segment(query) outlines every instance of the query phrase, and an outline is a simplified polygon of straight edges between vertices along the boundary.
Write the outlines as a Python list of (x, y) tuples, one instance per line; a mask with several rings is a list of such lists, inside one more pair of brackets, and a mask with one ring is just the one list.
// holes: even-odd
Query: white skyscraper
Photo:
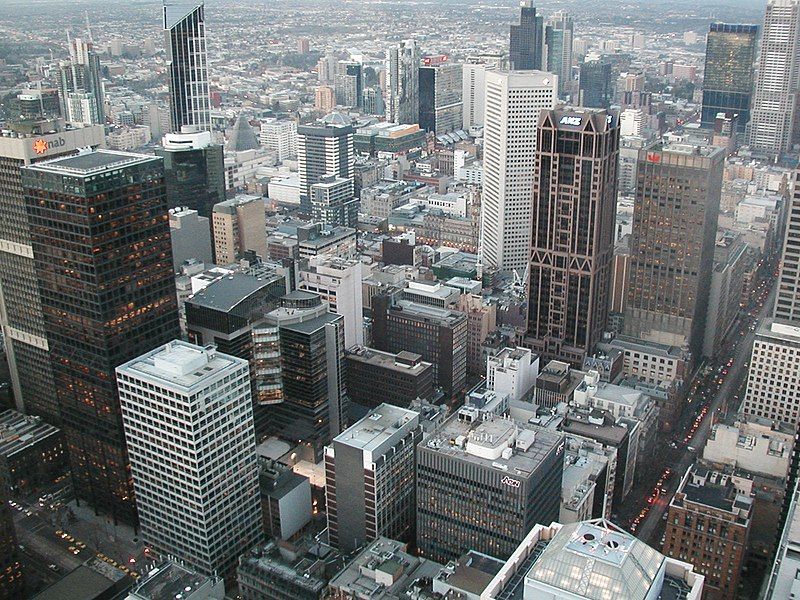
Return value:
[(558, 89), (557, 77), (550, 73), (539, 71), (486, 71), (486, 80), (481, 247), (482, 263), (484, 267), (496, 267), (503, 271), (515, 270), (522, 276), (530, 259), (531, 242), (532, 194), (537, 124), (540, 110), (554, 108)]
[(480, 55), (467, 58), (466, 62), (462, 66), (462, 95), (463, 107), (462, 116), (464, 129), (469, 129), (473, 125), (484, 125), (486, 87), (485, 86), (485, 74), (487, 70), (501, 69), (504, 60), (503, 55)]
[(406, 40), (388, 49), (386, 89), (386, 107), (387, 121), (395, 123), (403, 123), (414, 124), (419, 122), (419, 78), (420, 52), (416, 40)]
[(276, 154), (279, 161), (296, 158), (298, 151), (298, 140), (297, 125), (295, 121), (291, 120), (285, 120), (267, 119), (261, 123), (260, 128), (259, 141), (262, 147), (266, 148)]
[(750, 145), (755, 149), (774, 155), (788, 151), (798, 140), (796, 117), (800, 76), (800, 0), (768, 0), (761, 39), (761, 45), (756, 72), (755, 91), (751, 116)]
[(142, 538), (162, 556), (174, 556), (204, 574), (230, 575), (239, 555), (260, 541), (262, 523), (248, 362), (182, 341), (173, 341), (116, 368), (123, 422), (133, 477)]

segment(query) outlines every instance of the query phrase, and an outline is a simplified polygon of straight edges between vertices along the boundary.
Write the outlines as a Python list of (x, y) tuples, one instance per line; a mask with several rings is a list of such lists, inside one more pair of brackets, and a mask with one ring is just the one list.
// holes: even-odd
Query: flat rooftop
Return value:
[(90, 152), (37, 163), (26, 168), (64, 175), (88, 176), (136, 164), (162, 160), (158, 157), (113, 150), (97, 150)]
[[(444, 423), (423, 441), (420, 447), (440, 454), (470, 462), (488, 468), (494, 468), (527, 479), (534, 473), (547, 458), (564, 441), (561, 434), (528, 424), (518, 423), (510, 419), (498, 417), (490, 418), (484, 421), (478, 419), (468, 420), (463, 416), (468, 409), (462, 409), (448, 418)], [(512, 450), (504, 455), (501, 452), (510, 446)]]
[(179, 597), (188, 598), (202, 586), (214, 581), (214, 579), (185, 568), (175, 563), (169, 561), (152, 570), (132, 592), (134, 598), (145, 600), (174, 600)]
[(462, 320), (466, 319), (465, 313), (427, 305), (405, 300), (401, 300), (390, 310), (390, 314), (398, 314), (428, 321), (432, 321), (449, 326), (453, 326)]
[(160, 385), (186, 392), (204, 386), (208, 380), (218, 377), (221, 373), (231, 371), (247, 364), (244, 360), (216, 352), (214, 348), (205, 348), (179, 340), (175, 340), (159, 347), (118, 367), (117, 372), (138, 379), (144, 379)]
[(186, 303), (226, 313), (232, 310), (239, 304), (243, 302), (264, 288), (284, 277), (275, 273), (270, 277), (257, 277), (237, 272), (220, 277), (188, 298)]
[(44, 421), (40, 417), (25, 415), (13, 410), (6, 410), (0, 414), (0, 456), (8, 457), (31, 447), (40, 441), (54, 435), (60, 435), (60, 430)]
[(395, 354), (381, 351), (366, 347), (355, 347), (346, 351), (346, 358), (350, 360), (401, 373), (408, 373), (414, 375), (419, 373), (430, 367), (432, 364), (421, 360), (421, 355), (406, 351)]
[(334, 438), (334, 444), (340, 444), (361, 450), (366, 456), (370, 457), (369, 463), (375, 462), (371, 459), (373, 453), (377, 453), (393, 444), (393, 439), (405, 437), (406, 432), (418, 426), (420, 417), (417, 412), (384, 403), (374, 409), (367, 415)]

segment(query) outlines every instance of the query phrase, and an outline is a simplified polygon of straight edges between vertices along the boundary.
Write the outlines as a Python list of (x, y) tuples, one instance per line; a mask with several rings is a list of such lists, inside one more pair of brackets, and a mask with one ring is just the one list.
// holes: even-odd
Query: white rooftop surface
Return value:
[(417, 426), (419, 421), (419, 416), (416, 412), (384, 403), (376, 408), (369, 414), (334, 438), (334, 442), (358, 449), (363, 452), (365, 464), (371, 464), (374, 456), (380, 456), (382, 451), (394, 445), (396, 439), (405, 437), (407, 431)]
[(218, 353), (214, 350), (175, 340), (121, 366), (116, 370), (138, 378), (145, 378), (173, 388), (191, 389), (204, 386), (207, 381), (218, 377), (220, 373), (237, 368), (247, 361)]

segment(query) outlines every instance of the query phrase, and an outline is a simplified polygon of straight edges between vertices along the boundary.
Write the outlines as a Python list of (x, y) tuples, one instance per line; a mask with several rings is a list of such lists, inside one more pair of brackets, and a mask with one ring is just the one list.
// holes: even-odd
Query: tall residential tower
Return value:
[(171, 126), (172, 132), (179, 132), (184, 125), (192, 125), (202, 130), (210, 130), (210, 103), (207, 64), (206, 41), (203, 0), (186, 1), (181, 0), (174, 2), (165, 2), (163, 12), (170, 96)]

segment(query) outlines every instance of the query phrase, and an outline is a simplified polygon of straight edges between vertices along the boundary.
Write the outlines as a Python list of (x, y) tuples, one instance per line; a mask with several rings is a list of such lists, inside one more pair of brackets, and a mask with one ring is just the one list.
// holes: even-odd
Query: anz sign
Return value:
[(575, 126), (580, 126), (582, 122), (582, 117), (573, 115), (565, 115), (560, 119), (559, 123), (560, 125)]
[(521, 484), (521, 482), (506, 475), (501, 479), (501, 483), (502, 483), (509, 486), (513, 488), (519, 488)]

